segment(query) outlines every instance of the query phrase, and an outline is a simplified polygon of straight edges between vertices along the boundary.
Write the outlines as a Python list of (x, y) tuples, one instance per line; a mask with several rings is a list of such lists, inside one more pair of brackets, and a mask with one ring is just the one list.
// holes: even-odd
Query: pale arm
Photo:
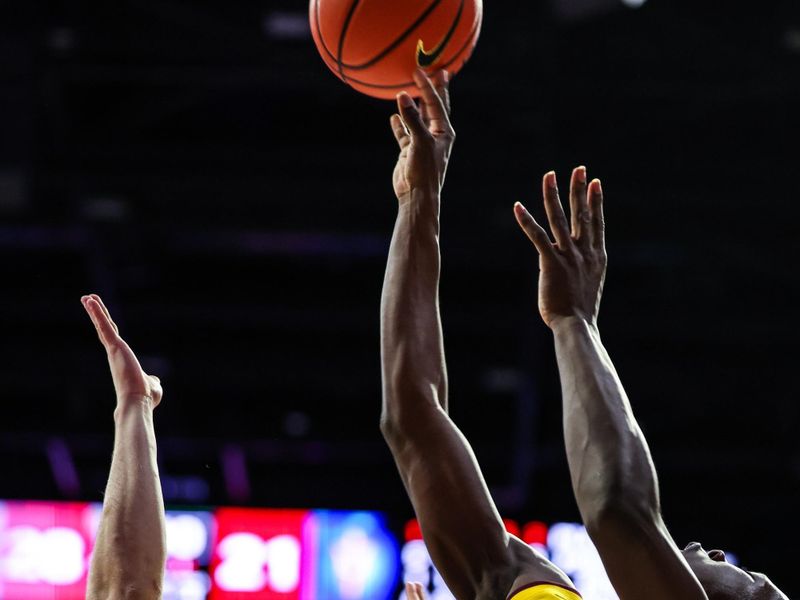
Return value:
[(115, 436), (113, 456), (103, 507), (103, 511), (89, 573), (87, 596), (90, 600), (125, 599), (160, 599), (166, 556), (164, 508), (156, 458), (156, 441), (152, 413), (161, 400), (162, 392), (158, 379), (144, 374), (134, 354), (120, 337), (116, 327), (98, 297), (90, 296), (81, 300), (96, 327), (101, 341), (106, 349), (117, 394), (117, 407), (114, 412)]

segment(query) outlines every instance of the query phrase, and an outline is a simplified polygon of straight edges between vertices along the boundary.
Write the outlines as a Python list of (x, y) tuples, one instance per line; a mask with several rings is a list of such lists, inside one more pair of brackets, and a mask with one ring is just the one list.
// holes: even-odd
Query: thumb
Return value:
[(523, 231), (534, 245), (540, 256), (547, 257), (554, 254), (553, 245), (547, 233), (535, 220), (521, 203), (517, 202), (514, 207), (514, 212), (519, 225)]
[(147, 376), (149, 379), (149, 384), (152, 396), (153, 401), (158, 404), (163, 396), (163, 388), (161, 382), (159, 378), (155, 376)]
[(403, 120), (411, 135), (413, 142), (422, 137), (430, 135), (424, 123), (420, 112), (414, 100), (404, 91), (397, 95), (398, 107)]

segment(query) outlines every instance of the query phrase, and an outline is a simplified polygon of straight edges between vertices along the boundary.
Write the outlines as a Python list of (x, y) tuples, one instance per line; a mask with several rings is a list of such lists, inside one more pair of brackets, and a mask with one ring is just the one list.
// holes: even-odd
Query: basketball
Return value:
[(482, 0), (311, 0), (309, 10), (312, 35), (318, 50), (327, 66), (343, 81), (359, 92), (378, 98), (391, 99), (403, 90), (413, 96), (420, 95), (412, 79), (413, 70), (420, 67), (429, 73), (445, 68), (451, 75), (459, 71), (471, 55), (479, 37), (482, 19)]

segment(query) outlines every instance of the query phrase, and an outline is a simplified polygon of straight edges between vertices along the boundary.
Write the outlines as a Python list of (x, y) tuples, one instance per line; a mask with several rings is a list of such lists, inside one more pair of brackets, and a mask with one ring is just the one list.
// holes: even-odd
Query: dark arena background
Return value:
[[(305, 1), (38, 2), (0, 2), (0, 305), (2, 408), (0, 434), (0, 598), (79, 598), (86, 574), (82, 549), (37, 523), (75, 521), (71, 536), (86, 544), (108, 474), (112, 444), (114, 395), (105, 356), (79, 300), (83, 293), (99, 292), (147, 370), (162, 377), (166, 397), (155, 413), (163, 489), (171, 514), (167, 598), (234, 598), (215, 573), (216, 545), (226, 528), (250, 522), (263, 539), (312, 518), (331, 539), (350, 540), (356, 563), (349, 597), (331, 582), (299, 592), (262, 585), (241, 598), (399, 598), (403, 573), (425, 571), (435, 600), (450, 597), (425, 560), (404, 489), (380, 433), (379, 297), (396, 204), (390, 183), (397, 149), (388, 124), (393, 104), (358, 95), (327, 71), (310, 38)], [(457, 142), (443, 197), (443, 312), (454, 418), (471, 440), (502, 513), (530, 542), (575, 561), (564, 568), (583, 581), (587, 600), (611, 598), (579, 526), (562, 442), (560, 394), (552, 341), (536, 310), (536, 256), (514, 221), (511, 205), (521, 199), (541, 217), (540, 177), (555, 168), (564, 186), (570, 168), (583, 163), (604, 183), (610, 266), (599, 324), (651, 446), (659, 472), (665, 518), (679, 546), (694, 540), (729, 551), (740, 564), (768, 574), (791, 598), (800, 594), (796, 565), (800, 479), (798, 371), (798, 138), (800, 94), (800, 17), (796, 0), (721, 3), (708, 0), (651, 0), (636, 8), (616, 0), (486, 1), (483, 32), (473, 57), (452, 85)], [(26, 550), (14, 545), (13, 523), (27, 523)], [(313, 512), (237, 511), (218, 507), (301, 509)]]

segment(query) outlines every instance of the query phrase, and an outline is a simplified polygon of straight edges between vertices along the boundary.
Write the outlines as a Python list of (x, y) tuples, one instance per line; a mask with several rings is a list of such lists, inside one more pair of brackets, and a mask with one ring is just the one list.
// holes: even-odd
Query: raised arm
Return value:
[(156, 443), (152, 413), (162, 398), (162, 389), (158, 378), (145, 374), (132, 350), (120, 336), (117, 328), (99, 297), (92, 295), (82, 297), (82, 302), (94, 324), (101, 342), (106, 350), (118, 401), (114, 412), (115, 432), (114, 451), (104, 500), (103, 511), (89, 573), (87, 598), (91, 600), (132, 599), (155, 599), (161, 597), (166, 551), (164, 508), (156, 459)]
[[(393, 184), (398, 200), (398, 213), (390, 248), (382, 295), (381, 322), (384, 391), (396, 383), (411, 387), (431, 386), (423, 392), (426, 397), (447, 412), (447, 378), (438, 295), (440, 271), (439, 229), (440, 196), (455, 135), (448, 117), (449, 96), (445, 71), (436, 76), (437, 90), (427, 76), (419, 72), (415, 77), (423, 92), (421, 111), (408, 94), (401, 94), (397, 102), (402, 115), (394, 114), (391, 119), (392, 130), (400, 148), (400, 154), (393, 176)], [(397, 410), (414, 408), (420, 403), (395, 403), (384, 393), (384, 417), (394, 417)]]
[(521, 204), (514, 206), (517, 220), (538, 251), (540, 264), (539, 307), (543, 319), (553, 331), (562, 386), (564, 433), (574, 493), (585, 524), (599, 552), (613, 585), (622, 600), (705, 600), (706, 595), (672, 539), (662, 519), (657, 478), (648, 447), (614, 367), (600, 340), (597, 318), (606, 269), (601, 183), (596, 180), (587, 185), (586, 170), (581, 167), (573, 171), (570, 194), (571, 223), (567, 221), (559, 197), (555, 174), (547, 173), (543, 185), (546, 211), (555, 244)]
[(487, 488), (470, 445), (447, 415), (447, 381), (438, 298), (440, 266), (439, 233), (440, 194), (454, 137), (448, 114), (447, 74), (439, 72), (433, 84), (422, 72), (415, 79), (422, 92), (421, 110), (406, 94), (399, 97), (400, 115), (392, 116), (392, 127), (401, 151), (393, 182), (400, 203), (389, 255), (381, 305), (381, 331), (383, 386), (382, 428), (414, 507), (433, 561), (456, 598), (504, 598), (516, 582), (529, 583), (538, 578), (570, 585), (566, 577), (533, 553), (531, 549), (507, 534)]

